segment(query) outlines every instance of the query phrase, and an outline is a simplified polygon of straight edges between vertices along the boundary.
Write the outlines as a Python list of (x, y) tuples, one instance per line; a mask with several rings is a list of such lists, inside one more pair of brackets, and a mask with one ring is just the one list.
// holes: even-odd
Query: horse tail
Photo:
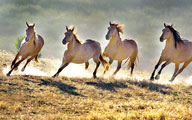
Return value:
[(99, 59), (102, 64), (103, 65), (105, 70), (107, 71), (109, 69), (110, 65), (103, 57), (102, 54), (100, 54)]
[(38, 56), (38, 54), (35, 58), (35, 62), (39, 63)]
[(133, 73), (134, 68), (137, 63), (137, 60), (139, 62), (138, 52), (138, 48), (136, 46), (136, 48), (130, 57), (130, 58), (127, 59), (125, 63), (127, 62), (127, 68), (129, 69), (131, 66), (131, 76)]

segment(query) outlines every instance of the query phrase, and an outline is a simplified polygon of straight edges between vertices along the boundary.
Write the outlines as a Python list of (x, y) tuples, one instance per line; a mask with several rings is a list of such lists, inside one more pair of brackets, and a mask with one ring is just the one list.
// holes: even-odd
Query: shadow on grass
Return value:
[(51, 81), (40, 79), (42, 83), (38, 84), (40, 85), (51, 86), (59, 88), (60, 90), (66, 93), (77, 96), (84, 96), (80, 94), (74, 91), (74, 90), (78, 89), (77, 88), (70, 85), (65, 84), (59, 81), (53, 81), (49, 80)]
[(128, 87), (125, 83), (121, 82), (117, 82), (111, 83), (113, 82), (108, 83), (102, 82), (86, 82), (87, 85), (91, 85), (95, 86), (104, 90), (108, 90), (111, 91), (116, 92), (115, 88), (128, 88)]
[(141, 88), (146, 88), (150, 90), (150, 91), (154, 91), (158, 92), (162, 94), (168, 94), (168, 95), (172, 93), (171, 90), (173, 89), (171, 87), (164, 85), (162, 85), (150, 82), (146, 81), (129, 81), (131, 80), (127, 81), (129, 84), (135, 85)]

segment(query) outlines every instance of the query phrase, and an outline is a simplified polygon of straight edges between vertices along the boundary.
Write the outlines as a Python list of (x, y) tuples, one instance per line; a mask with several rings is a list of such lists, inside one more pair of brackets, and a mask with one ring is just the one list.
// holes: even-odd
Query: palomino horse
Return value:
[[(166, 40), (166, 44), (164, 49), (161, 54), (161, 56), (152, 74), (150, 79), (153, 80), (154, 80), (154, 78), (155, 72), (158, 67), (161, 63), (165, 61), (165, 62), (161, 67), (161, 68), (155, 78), (155, 79), (159, 79), (160, 77), (161, 72), (164, 67), (171, 63), (175, 63), (175, 70), (173, 75), (170, 81), (173, 81), (176, 77), (178, 75), (183, 71), (192, 60), (192, 42), (191, 42), (187, 40), (182, 40), (179, 33), (173, 26), (174, 25), (166, 25), (164, 22), (164, 26), (165, 28), (161, 31), (163, 32), (160, 38), (161, 43), (162, 42), (165, 40)], [(179, 68), (179, 64), (182, 64), (180, 63), (184, 63), (184, 64), (180, 70)]]
[[(11, 69), (7, 74), (7, 76), (10, 76), (11, 72), (18, 67), (20, 63), (30, 56), (30, 58), (29, 58), (24, 66), (21, 71), (24, 71), (25, 69), (25, 68), (30, 61), (34, 58), (35, 58), (35, 61), (38, 62), (37, 56), (38, 58), (38, 53), (39, 53), (44, 44), (44, 42), (43, 38), (39, 35), (35, 33), (34, 28), (35, 24), (31, 25), (30, 25), (26, 22), (27, 27), (26, 32), (26, 37), (23, 41), (17, 54), (15, 58), (12, 62)], [(17, 59), (21, 56), (21, 59), (17, 62), (16, 63)]]
[[(134, 40), (130, 40), (126, 39), (122, 41), (120, 37), (120, 32), (123, 33), (123, 25), (118, 25), (117, 23), (113, 23), (109, 22), (110, 26), (108, 28), (108, 32), (105, 39), (110, 40), (107, 46), (104, 51), (103, 55), (107, 57), (109, 57), (109, 64), (112, 64), (113, 60), (117, 60), (118, 61), (118, 65), (116, 71), (112, 74), (114, 75), (120, 70), (122, 61), (126, 59), (129, 59), (129, 63), (128, 61), (127, 66), (129, 69), (131, 66), (131, 75), (132, 75), (136, 60), (138, 56), (138, 49), (137, 44)], [(106, 72), (105, 70), (104, 73)]]
[(85, 43), (82, 44), (78, 39), (76, 34), (74, 32), (74, 26), (72, 29), (68, 29), (67, 25), (66, 28), (67, 32), (65, 32), (65, 37), (62, 42), (65, 46), (66, 42), (67, 44), (68, 42), (67, 49), (64, 53), (63, 61), (62, 64), (55, 75), (52, 77), (54, 77), (58, 76), (61, 71), (70, 63), (74, 63), (79, 64), (85, 63), (85, 69), (87, 69), (89, 65), (89, 64), (88, 60), (92, 58), (93, 58), (94, 62), (96, 63), (96, 67), (93, 73), (93, 77), (96, 78), (96, 74), (97, 70), (100, 65), (100, 61), (106, 69), (108, 66), (107, 60), (106, 62), (102, 57), (100, 43), (93, 40), (88, 39)]

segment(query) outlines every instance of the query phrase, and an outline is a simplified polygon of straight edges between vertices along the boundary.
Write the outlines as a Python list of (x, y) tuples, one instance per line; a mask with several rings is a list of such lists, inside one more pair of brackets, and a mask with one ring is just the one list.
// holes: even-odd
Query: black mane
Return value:
[(177, 43), (183, 43), (183, 39), (181, 37), (179, 32), (174, 28), (172, 27), (174, 26), (167, 25), (169, 26), (165, 26), (168, 27), (170, 29), (173, 34), (175, 42), (175, 48), (177, 48)]

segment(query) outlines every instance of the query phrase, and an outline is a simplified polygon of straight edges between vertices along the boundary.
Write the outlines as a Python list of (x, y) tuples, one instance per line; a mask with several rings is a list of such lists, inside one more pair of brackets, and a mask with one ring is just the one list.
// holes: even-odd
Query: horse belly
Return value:
[(78, 64), (85, 63), (86, 62), (94, 56), (92, 55), (94, 54), (90, 53), (84, 52), (86, 53), (81, 53), (76, 55), (73, 59), (72, 62)]
[(115, 57), (115, 60), (117, 60), (121, 61), (126, 59), (132, 55), (133, 51), (134, 50), (130, 48), (132, 47), (127, 48), (129, 47), (123, 47), (119, 49), (118, 52)]
[(192, 55), (185, 53), (182, 54), (177, 56), (176, 59), (171, 60), (175, 63), (182, 63), (187, 61), (192, 60)]

